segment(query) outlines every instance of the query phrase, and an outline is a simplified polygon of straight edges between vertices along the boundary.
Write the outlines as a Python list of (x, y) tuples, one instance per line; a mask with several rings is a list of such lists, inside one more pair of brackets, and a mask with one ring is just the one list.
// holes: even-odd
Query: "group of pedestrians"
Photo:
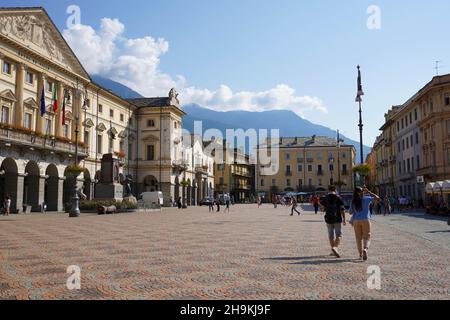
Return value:
[[(351, 216), (349, 223), (353, 226), (359, 255), (359, 258), (364, 261), (368, 261), (368, 252), (370, 247), (371, 233), (371, 220), (370, 206), (375, 200), (380, 201), (379, 196), (371, 192), (365, 187), (355, 189), (349, 212)], [(325, 213), (325, 221), (327, 225), (332, 254), (338, 258), (342, 257), (339, 251), (343, 236), (342, 226), (346, 226), (345, 204), (336, 192), (336, 187), (330, 186), (328, 195), (320, 199), (320, 203), (324, 207)]]
[[(219, 199), (216, 199), (216, 200), (209, 202), (209, 212), (221, 212), (221, 203)], [(228, 197), (226, 197), (224, 201), (225, 203), (225, 208), (224, 212), (230, 212), (231, 203), (231, 199)]]

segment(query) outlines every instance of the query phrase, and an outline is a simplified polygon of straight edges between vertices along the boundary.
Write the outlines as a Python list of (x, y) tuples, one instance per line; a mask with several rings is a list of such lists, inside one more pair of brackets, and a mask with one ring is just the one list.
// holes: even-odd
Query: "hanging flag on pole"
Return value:
[(65, 126), (66, 124), (66, 100), (67, 99), (63, 98), (62, 114), (62, 125)]
[(362, 100), (362, 96), (364, 96), (364, 93), (362, 85), (362, 79), (360, 67), (358, 64), (358, 72), (357, 89), (357, 93), (356, 102), (361, 102)]
[(45, 85), (44, 83), (42, 87), (41, 98), (40, 106), (41, 112), (41, 117), (43, 117), (45, 115), (46, 111), (45, 93)]
[(57, 93), (58, 95), (57, 88), (57, 84), (55, 81), (54, 85), (53, 98), (53, 111), (55, 114), (58, 110), (58, 106)]

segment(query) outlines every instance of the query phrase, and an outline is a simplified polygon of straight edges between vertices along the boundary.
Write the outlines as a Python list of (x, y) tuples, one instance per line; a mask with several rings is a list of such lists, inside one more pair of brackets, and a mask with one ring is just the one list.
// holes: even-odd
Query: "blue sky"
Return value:
[[(225, 110), (232, 108), (230, 101), (237, 103), (235, 108), (244, 106), (245, 97), (253, 97), (251, 101), (264, 105), (248, 107), (261, 111), (271, 108), (271, 99), (278, 95), (283, 96), (287, 90), (297, 104), (295, 111), (302, 114), (308, 120), (340, 130), (347, 136), (358, 140), (356, 93), (356, 65), (362, 65), (364, 90), (365, 144), (372, 144), (383, 122), (384, 114), (390, 106), (403, 103), (435, 75), (434, 60), (442, 60), (441, 74), (450, 72), (450, 40), (448, 42), (450, 2), (445, 0), (417, 1), (354, 0), (340, 1), (325, 0), (311, 1), (289, 0), (282, 1), (264, 0), (192, 0), (64, 1), (18, 1), (2, 0), (2, 6), (44, 6), (61, 31), (66, 28), (66, 8), (73, 3), (81, 8), (81, 23), (99, 32), (102, 18), (118, 19), (125, 29), (119, 35), (127, 39), (141, 39), (147, 36), (164, 39), (164, 43), (154, 44), (156, 62), (148, 68), (156, 68), (155, 82), (190, 87), (188, 102), (205, 101), (218, 110), (223, 97), (231, 97)], [(378, 5), (381, 10), (381, 30), (369, 30), (365, 24), (369, 16), (366, 11), (369, 5)], [(121, 69), (104, 71), (100, 72), (117, 79)], [(78, 43), (75, 53), (84, 51), (82, 44)], [(269, 91), (282, 84), (288, 86), (273, 91)], [(226, 88), (218, 90), (224, 84)]]

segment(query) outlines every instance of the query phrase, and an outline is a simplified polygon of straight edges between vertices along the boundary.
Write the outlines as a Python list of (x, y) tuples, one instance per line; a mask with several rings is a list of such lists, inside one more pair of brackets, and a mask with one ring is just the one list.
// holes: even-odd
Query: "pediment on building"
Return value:
[(141, 140), (143, 141), (148, 142), (158, 142), (160, 141), (158, 137), (151, 135), (149, 135), (145, 137)]
[(123, 130), (119, 133), (118, 137), (119, 135), (119, 138), (123, 139), (127, 138), (128, 135), (126, 131), (124, 130)]
[(47, 113), (53, 115), (55, 114), (53, 110), (53, 105), (48, 105), (46, 108)]
[(88, 118), (89, 119), (87, 119), (83, 122), (83, 126), (87, 128), (91, 128), (95, 126), (95, 125), (92, 120)]
[(0, 93), (0, 97), (3, 99), (8, 100), (12, 102), (15, 102), (16, 100), (16, 98), (14, 94), (11, 90), (8, 89), (1, 92)]
[(112, 128), (108, 130), (108, 133), (113, 134), (111, 135), (117, 136), (118, 134), (118, 132), (116, 128), (112, 127)]
[(31, 98), (27, 98), (29, 99), (24, 100), (24, 104), (25, 106), (33, 109), (37, 109), (38, 107), (38, 105), (35, 99)]
[(67, 112), (66, 113), (66, 119), (71, 120), (73, 120), (73, 114), (69, 111)]
[(106, 126), (102, 123), (101, 123), (96, 127), (97, 131), (103, 132), (107, 130)]
[(91, 78), (90, 77), (47, 13), (43, 8), (10, 8), (6, 9), (0, 9), (0, 37), (5, 37), (15, 45), (24, 49), (24, 54), (30, 53), (58, 65), (64, 69), (71, 71), (87, 79)]

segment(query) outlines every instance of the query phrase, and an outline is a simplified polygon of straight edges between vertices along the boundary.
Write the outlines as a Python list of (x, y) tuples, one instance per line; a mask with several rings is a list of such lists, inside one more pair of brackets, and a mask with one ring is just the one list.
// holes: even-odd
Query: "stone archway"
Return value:
[(154, 192), (158, 191), (158, 181), (154, 176), (150, 175), (148, 176), (146, 176), (143, 181), (144, 188), (144, 192)]
[(44, 196), (44, 201), (47, 206), (47, 211), (58, 211), (58, 206), (59, 192), (62, 192), (59, 189), (59, 176), (57, 168), (54, 164), (50, 164), (46, 170), (46, 176), (47, 178), (45, 183)]
[(74, 176), (68, 173), (66, 168), (65, 172), (64, 173), (65, 179), (63, 185), (63, 204), (65, 211), (71, 210), (73, 193), (75, 183), (75, 179)]
[(11, 199), (11, 212), (16, 212), (22, 210), (22, 208), (18, 208), (18, 203), (20, 203), (18, 197), (18, 167), (14, 159), (8, 158), (5, 158), (1, 164), (0, 169), (0, 200), (2, 201), (8, 195)]
[(39, 167), (35, 161), (29, 161), (26, 166), (25, 171), (24, 185), (23, 198), (23, 202), (24, 206), (31, 206), (31, 211), (40, 211), (42, 203), (39, 203), (39, 193), (45, 191), (40, 189), (40, 171)]
[(174, 193), (174, 197), (173, 201), (177, 203), (178, 203), (180, 196), (180, 184), (178, 176), (175, 179), (175, 186)]
[(192, 184), (190, 179), (188, 179), (187, 182), (187, 195), (186, 197), (187, 201), (187, 205), (190, 206), (192, 205)]
[(197, 185), (195, 178), (192, 182), (191, 195), (191, 205), (196, 207), (197, 203)]

